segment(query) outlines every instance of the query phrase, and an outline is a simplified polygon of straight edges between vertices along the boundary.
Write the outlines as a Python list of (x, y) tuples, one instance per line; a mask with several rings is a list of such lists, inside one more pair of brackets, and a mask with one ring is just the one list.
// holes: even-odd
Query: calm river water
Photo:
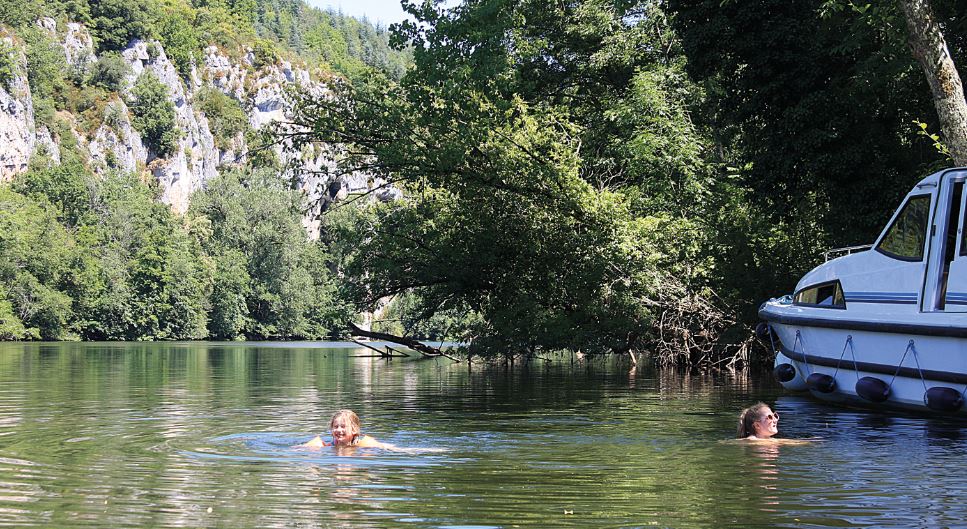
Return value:
[[(469, 367), (446, 360), (370, 359), (365, 350), (324, 343), (166, 344), (0, 344), (0, 526), (28, 527), (425, 528), (480, 528), (967, 527), (967, 424), (835, 408), (782, 392), (766, 373), (744, 376), (692, 376), (630, 367), (616, 360), (572, 364), (569, 357), (524, 367)], [(324, 430), (330, 413), (346, 406), (359, 412), (366, 433), (404, 448), (440, 448), (441, 452), (394, 452), (363, 448), (350, 455), (291, 448)], [(775, 405), (784, 437), (821, 437), (812, 445), (763, 448), (729, 442), (739, 408), (761, 399)]]

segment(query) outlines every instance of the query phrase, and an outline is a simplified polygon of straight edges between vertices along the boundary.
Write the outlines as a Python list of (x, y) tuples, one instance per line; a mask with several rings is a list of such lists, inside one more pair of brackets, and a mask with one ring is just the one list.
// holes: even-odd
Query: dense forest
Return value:
[[(925, 76), (907, 47), (904, 17), (892, 1), (859, 6), (848, 2), (588, 1), (560, 2), (467, 0), (447, 10), (434, 1), (406, 5), (416, 21), (402, 24), (394, 36), (414, 48), (414, 67), (398, 82), (376, 78), (346, 86), (333, 98), (306, 100), (301, 116), (307, 139), (353, 144), (342, 166), (368, 168), (407, 190), (410, 201), (372, 205), (369, 230), (356, 230), (346, 276), (358, 299), (375, 300), (406, 294), (420, 317), (452, 312), (479, 316), (463, 328), (477, 348), (502, 351), (647, 351), (668, 362), (703, 363), (744, 357), (748, 326), (762, 300), (790, 292), (801, 274), (817, 264), (826, 248), (871, 242), (909, 187), (931, 170), (950, 164)], [(962, 2), (934, 2), (954, 60), (962, 56), (965, 32)]]
[[(223, 172), (192, 197), (190, 210), (180, 215), (159, 201), (159, 183), (148, 174), (110, 170), (106, 176), (95, 175), (75, 136), (95, 129), (101, 121), (121, 120), (109, 110), (125, 98), (121, 88), (131, 69), (119, 54), (133, 38), (156, 39), (185, 77), (211, 43), (235, 55), (252, 49), (257, 61), (276, 61), (283, 57), (350, 79), (376, 68), (392, 79), (401, 75), (409, 53), (391, 50), (387, 31), (339, 14), (317, 10), (295, 1), (240, 2), (118, 1), (34, 1), (0, 5), (1, 31), (22, 43), (36, 123), (50, 128), (59, 139), (57, 162), (44, 152), (35, 153), (28, 170), (0, 188), (0, 339), (88, 340), (259, 339), (323, 338), (340, 336), (353, 312), (338, 297), (328, 248), (310, 240), (302, 222), (307, 207), (305, 195), (291, 189), (271, 151), (251, 153), (244, 166)], [(181, 135), (167, 88), (153, 75), (141, 75), (129, 92), (132, 123), (147, 147), (160, 161), (170, 155)], [(217, 145), (238, 136), (257, 137), (238, 101), (207, 87), (195, 93), (194, 101), (207, 115)], [(35, 22), (41, 17), (83, 22), (90, 30), (99, 59), (92, 65), (68, 67), (61, 47)], [(6, 44), (0, 51), (0, 80), (8, 90), (15, 77), (16, 48)]]
[[(250, 47), (261, 57), (287, 56), (335, 73), (324, 96), (303, 94), (293, 119), (301, 128), (277, 133), (297, 148), (320, 143), (339, 147), (333, 175), (364, 171), (402, 192), (403, 200), (380, 201), (361, 196), (327, 208), (319, 240), (309, 240), (299, 222), (305, 199), (288, 188), (269, 159), (211, 181), (182, 216), (155, 202), (154, 184), (132, 175), (95, 179), (78, 158), (54, 166), (41, 160), (0, 190), (0, 335), (8, 339), (66, 339), (309, 338), (340, 335), (359, 311), (378, 311), (384, 319), (373, 328), (403, 336), (442, 337), (465, 341), (474, 355), (526, 354), (558, 350), (652, 354), (665, 362), (707, 364), (747, 358), (756, 306), (766, 298), (787, 293), (828, 248), (871, 242), (911, 184), (933, 170), (950, 164), (928, 84), (908, 47), (902, 16), (894, 2), (859, 5), (837, 0), (774, 2), (576, 0), (552, 3), (528, 0), (466, 0), (450, 8), (438, 2), (403, 2), (413, 18), (388, 30), (289, 0), (59, 0), (0, 6), (0, 20), (28, 42), (31, 87), (51, 110), (82, 106), (80, 93), (115, 89), (110, 60), (82, 80), (66, 74), (31, 24), (42, 14), (89, 25), (100, 53), (118, 52), (134, 35), (155, 37), (184, 74), (210, 43), (232, 50)], [(952, 59), (962, 60), (967, 39), (963, 1), (935, 1)], [(158, 146), (165, 142), (164, 111), (142, 110)]]
[(334, 12), (311, 8), (300, 0), (25, 0), (21, 2), (5, 2), (0, 8), (0, 23), (31, 36), (34, 22), (42, 16), (85, 24), (94, 36), (98, 53), (121, 50), (133, 39), (157, 39), (185, 76), (204, 47), (214, 44), (230, 51), (253, 47), (262, 59), (276, 55), (282, 55), (339, 72), (349, 77), (364, 75), (368, 68), (377, 68), (394, 78), (401, 76), (408, 61), (408, 53), (391, 49), (389, 30)]

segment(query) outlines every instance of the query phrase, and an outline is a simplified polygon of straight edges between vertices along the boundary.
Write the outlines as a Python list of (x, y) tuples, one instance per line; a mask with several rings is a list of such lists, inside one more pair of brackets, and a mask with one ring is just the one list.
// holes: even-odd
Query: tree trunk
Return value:
[(898, 0), (906, 19), (909, 36), (909, 41), (913, 54), (923, 69), (932, 91), (936, 108), (941, 124), (944, 140), (955, 163), (961, 166), (967, 166), (967, 103), (965, 99), (962, 82), (928, 0)]
[(426, 356), (443, 356), (455, 361), (459, 360), (445, 353), (439, 349), (422, 343), (412, 338), (398, 336), (390, 334), (365, 330), (353, 323), (349, 321), (348, 326), (352, 334), (356, 336), (362, 336), (377, 340), (387, 341), (403, 345)]

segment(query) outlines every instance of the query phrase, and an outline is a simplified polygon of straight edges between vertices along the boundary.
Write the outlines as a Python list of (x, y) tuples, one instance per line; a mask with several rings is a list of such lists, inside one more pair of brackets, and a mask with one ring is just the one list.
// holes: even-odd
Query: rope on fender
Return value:
[(911, 339), (908, 343), (907, 347), (901, 357), (901, 359), (890, 383), (890, 387), (892, 387), (905, 359), (907, 352), (913, 351), (912, 355), (916, 363), (917, 369), (925, 392), (927, 391), (927, 387), (925, 381), (919, 362), (915, 347), (914, 340)]
[(801, 334), (800, 330), (796, 330), (796, 337), (793, 348), (792, 352), (795, 353), (796, 351), (796, 345), (800, 345), (802, 348), (803, 361), (806, 371), (807, 377), (811, 374), (808, 362), (808, 356), (805, 350), (804, 342), (802, 340)]
[(840, 357), (837, 363), (833, 376), (834, 380), (836, 377), (841, 363), (845, 355), (847, 347), (849, 347), (851, 354), (852, 359), (854, 366), (854, 372), (858, 382), (859, 379), (857, 361), (856, 363), (855, 354), (852, 342), (852, 336), (848, 335), (842, 352)]

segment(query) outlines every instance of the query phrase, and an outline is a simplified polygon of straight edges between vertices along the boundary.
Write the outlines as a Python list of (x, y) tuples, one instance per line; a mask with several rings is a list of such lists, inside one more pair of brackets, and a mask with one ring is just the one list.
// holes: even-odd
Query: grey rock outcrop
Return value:
[(93, 40), (90, 34), (82, 24), (71, 22), (66, 24), (66, 28), (63, 35), (59, 34), (56, 20), (49, 17), (44, 17), (37, 20), (37, 26), (49, 34), (51, 39), (59, 43), (64, 52), (64, 56), (68, 66), (80, 68), (85, 70), (96, 61), (93, 45)]
[[(213, 46), (206, 49), (200, 78), (202, 82), (237, 100), (246, 111), (250, 125), (256, 130), (266, 127), (275, 127), (284, 133), (287, 129), (283, 124), (292, 117), (295, 101), (292, 95), (295, 91), (307, 91), (316, 95), (324, 94), (327, 89), (324, 84), (312, 80), (308, 71), (295, 67), (288, 61), (265, 65), (257, 71), (253, 69), (254, 54), (250, 51), (245, 54), (240, 62), (235, 62)], [(318, 235), (320, 213), (327, 204), (338, 197), (329, 195), (335, 169), (335, 154), (328, 148), (312, 146), (294, 150), (290, 142), (281, 142), (271, 147), (283, 168), (283, 176), (306, 195), (310, 208), (306, 213), (303, 223), (310, 235)], [(242, 158), (250, 146), (245, 144), (244, 138), (236, 138), (230, 150), (221, 151), (221, 163), (226, 164)], [(354, 192), (360, 188), (360, 178), (339, 179), (335, 187), (345, 196), (347, 190)]]
[(59, 165), (61, 162), (61, 156), (60, 147), (57, 140), (46, 126), (37, 126), (36, 133), (35, 152), (43, 155), (47, 157), (53, 165)]
[[(328, 90), (325, 84), (312, 79), (308, 71), (283, 60), (256, 66), (254, 52), (242, 49), (237, 59), (213, 45), (207, 48), (185, 80), (168, 58), (161, 43), (134, 39), (121, 55), (131, 68), (118, 95), (104, 105), (103, 115), (75, 115), (63, 110), (57, 117), (76, 138), (81, 155), (88, 157), (90, 166), (98, 175), (113, 170), (132, 172), (148, 171), (159, 181), (163, 200), (180, 213), (187, 209), (191, 195), (226, 167), (243, 164), (250, 149), (262, 149), (262, 145), (248, 146), (246, 135), (240, 132), (231, 138), (220, 137), (217, 145), (208, 119), (195, 102), (201, 91), (213, 88), (237, 101), (253, 130), (269, 127), (285, 133), (295, 105), (294, 93), (305, 92), (322, 97)], [(59, 138), (45, 125), (36, 124), (26, 69), (26, 59), (21, 45), (11, 38), (3, 38), (5, 45), (15, 56), (16, 74), (0, 88), (0, 180), (7, 180), (27, 169), (32, 155), (40, 151), (54, 163), (60, 163)], [(318, 234), (318, 216), (330, 203), (352, 193), (374, 191), (373, 196), (392, 200), (399, 192), (364, 174), (334, 177), (336, 153), (333, 146), (309, 145), (295, 150), (288, 141), (269, 145), (280, 162), (283, 177), (305, 194), (311, 207), (303, 221), (310, 235)], [(174, 109), (179, 136), (175, 149), (163, 159), (149, 149), (135, 126), (129, 105), (136, 80), (149, 73), (159, 78)], [(98, 60), (90, 33), (81, 24), (68, 23), (59, 29), (55, 19), (43, 18), (36, 23), (63, 47), (65, 61), (80, 80)]]
[(126, 104), (119, 100), (111, 103), (105, 109), (104, 123), (95, 132), (88, 146), (92, 166), (96, 172), (101, 173), (108, 170), (119, 170), (127, 172), (135, 172), (143, 168), (147, 161), (148, 153), (143, 144), (140, 134), (135, 130), (130, 121), (130, 113)]
[(62, 42), (62, 46), (65, 52), (65, 57), (68, 65), (73, 66), (86, 66), (96, 61), (96, 57), (93, 46), (93, 41), (91, 36), (84, 26), (78, 23), (68, 23), (66, 32)]
[(165, 159), (155, 161), (157, 153), (150, 153), (146, 164), (161, 185), (163, 200), (179, 213), (187, 210), (191, 194), (203, 186), (204, 182), (216, 176), (219, 157), (214, 145), (214, 139), (206, 118), (192, 106), (187, 90), (175, 67), (167, 57), (160, 43), (136, 40), (121, 54), (132, 68), (126, 92), (128, 96), (137, 78), (149, 71), (167, 88), (169, 100), (173, 103), (177, 126), (181, 133), (176, 151)]
[(232, 62), (228, 56), (219, 52), (217, 46), (208, 46), (203, 57), (203, 68), (202, 73), (195, 87), (197, 89), (201, 88), (206, 85), (211, 86), (240, 102), (244, 102), (246, 93), (245, 84), (249, 73), (248, 69), (237, 63)]
[(0, 84), (0, 181), (8, 181), (18, 174), (27, 170), (30, 158), (34, 151), (36, 143), (36, 135), (33, 105), (29, 84), (26, 75), (26, 58), (22, 50), (17, 47), (11, 37), (0, 38), (0, 52), (11, 53), (14, 66), (12, 78)]

